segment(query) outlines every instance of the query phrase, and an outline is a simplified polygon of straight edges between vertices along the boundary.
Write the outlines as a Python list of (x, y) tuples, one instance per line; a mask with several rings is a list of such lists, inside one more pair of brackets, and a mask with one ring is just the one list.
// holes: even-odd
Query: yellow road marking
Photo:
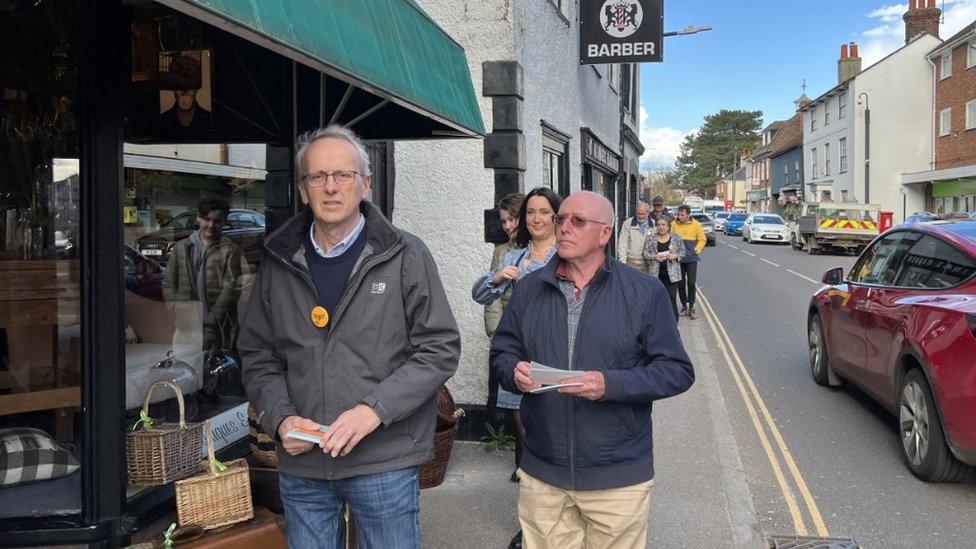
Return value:
[[(709, 324), (720, 343), (720, 347), (728, 362), (744, 400), (753, 416), (753, 421), (764, 447), (768, 446), (768, 441), (755, 416), (755, 410), (742, 387), (740, 378), (733, 367), (733, 363), (728, 354), (730, 351), (735, 360), (735, 364), (739, 369), (759, 407), (788, 468), (804, 501), (819, 536), (828, 537), (828, 530), (817, 505), (795, 461), (757, 388), (725, 329), (707, 298), (699, 292)], [(785, 494), (788, 490), (787, 504), (792, 516), (796, 503), (791, 491), (783, 483), (782, 474), (777, 460), (767, 450), (767, 454)], [(800, 525), (797, 531), (798, 535), (805, 535), (805, 526), (800, 517)], [(719, 330), (724, 337), (719, 336)], [(795, 515), (792, 519), (797, 522)]]
[[(754, 428), (757, 433), (785, 501), (797, 535), (807, 535), (806, 526), (795, 497), (786, 479), (770, 442), (760, 422), (756, 409), (748, 395), (739, 372), (735, 369), (733, 360), (729, 354), (716, 326), (718, 321), (717, 317), (713, 318), (713, 314), (706, 305), (703, 309), (706, 319), (717, 341), (742, 398), (746, 406), (753, 423)], [(698, 294), (699, 299), (703, 298), (700, 288)]]

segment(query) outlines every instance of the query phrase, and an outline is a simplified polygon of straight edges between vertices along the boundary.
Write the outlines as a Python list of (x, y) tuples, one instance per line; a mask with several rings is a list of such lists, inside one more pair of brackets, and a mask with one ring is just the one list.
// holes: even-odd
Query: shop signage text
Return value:
[(663, 58), (662, 46), (663, 30), (663, 0), (580, 0), (580, 64), (596, 64), (642, 62), (661, 62)]
[(583, 160), (594, 164), (610, 173), (617, 173), (619, 169), (619, 156), (600, 142), (589, 131), (585, 130), (581, 133), (581, 143)]

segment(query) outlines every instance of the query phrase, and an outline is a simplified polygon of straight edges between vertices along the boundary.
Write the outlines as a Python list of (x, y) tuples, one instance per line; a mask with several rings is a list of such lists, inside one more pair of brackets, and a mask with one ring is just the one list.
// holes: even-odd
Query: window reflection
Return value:
[(84, 245), (79, 232), (80, 180), (78, 125), (74, 110), (77, 103), (77, 69), (73, 27), (79, 7), (71, 1), (43, 2), (12, 1), (0, 9), (0, 105), (0, 455), (0, 518), (74, 514), (81, 512), (80, 453), (82, 438), (81, 397), (79, 248)]
[[(218, 449), (247, 436), (247, 411), (236, 348), (237, 333), (255, 273), (261, 261), (265, 228), (263, 180), (221, 176), (237, 167), (263, 174), (264, 145), (187, 145), (127, 146), (127, 166), (152, 157), (152, 163), (169, 169), (147, 169), (129, 166), (125, 172), (124, 194), (128, 215), (123, 216), (125, 243), (126, 394), (125, 398), (128, 426), (135, 424), (147, 390), (156, 379), (173, 380), (183, 393), (189, 423), (211, 419)], [(175, 395), (160, 391), (152, 393), (149, 413), (155, 420), (178, 421)], [(131, 498), (147, 488), (130, 485), (128, 494)], [(248, 166), (234, 166), (227, 159), (243, 159)]]

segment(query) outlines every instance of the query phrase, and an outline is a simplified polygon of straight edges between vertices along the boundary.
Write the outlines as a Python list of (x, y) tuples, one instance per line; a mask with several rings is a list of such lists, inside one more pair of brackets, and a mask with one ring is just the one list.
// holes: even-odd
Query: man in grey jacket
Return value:
[[(245, 389), (264, 431), (277, 435), (280, 485), (289, 542), (291, 547), (341, 547), (343, 503), (349, 504), (364, 547), (419, 547), (419, 492), (417, 466), (432, 457), (432, 440), (436, 421), (435, 392), (456, 370), (460, 349), (459, 333), (432, 257), (422, 240), (391, 225), (367, 199), (371, 185), (368, 154), (357, 136), (343, 127), (332, 126), (301, 136), (296, 153), (300, 195), (307, 208), (265, 239), (266, 256), (256, 280), (239, 339)], [(318, 445), (288, 436), (295, 429), (321, 433)]]

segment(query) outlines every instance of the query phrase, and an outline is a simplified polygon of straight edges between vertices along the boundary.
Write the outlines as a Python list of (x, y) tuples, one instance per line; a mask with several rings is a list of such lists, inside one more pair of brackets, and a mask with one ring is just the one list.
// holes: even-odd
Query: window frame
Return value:
[(811, 147), (811, 179), (817, 179), (818, 175), (819, 167), (819, 156), (817, 147)]
[(824, 176), (827, 177), (831, 175), (830, 170), (830, 143), (824, 143)]
[(848, 168), (847, 155), (847, 138), (845, 137), (843, 138), (839, 138), (838, 142), (839, 156), (839, 173), (846, 173)]
[(838, 94), (838, 120), (846, 117), (846, 106), (847, 92), (845, 91)]
[(952, 64), (953, 60), (952, 51), (948, 51), (940, 57), (940, 62), (939, 79), (940, 81), (948, 78), (952, 76)]
[(970, 110), (976, 108), (976, 98), (966, 101), (965, 119), (965, 130), (970, 130), (976, 128), (976, 109), (972, 112)]
[(810, 131), (812, 132), (817, 130), (817, 108), (815, 105), (810, 111)]
[(939, 136), (944, 137), (950, 135), (952, 131), (952, 122), (951, 118), (952, 114), (952, 107), (947, 107), (939, 111)]
[(976, 40), (970, 40), (967, 44), (967, 69), (971, 68), (976, 65)]
[(547, 162), (548, 155), (558, 158), (559, 175), (555, 182), (557, 188), (551, 188), (551, 167), (550, 171), (550, 177), (542, 183), (564, 198), (569, 195), (569, 144), (570, 136), (564, 134), (542, 119), (541, 123), (543, 175), (552, 162)]
[(823, 123), (825, 127), (829, 125), (829, 104), (830, 102), (829, 98), (825, 100), (824, 105), (824, 121)]

